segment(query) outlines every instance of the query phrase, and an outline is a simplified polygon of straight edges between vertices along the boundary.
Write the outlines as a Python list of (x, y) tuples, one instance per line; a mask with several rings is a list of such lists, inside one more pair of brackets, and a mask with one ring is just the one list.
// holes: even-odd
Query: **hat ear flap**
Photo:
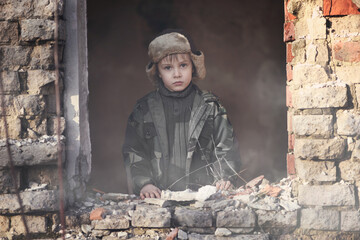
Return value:
[(146, 73), (148, 78), (152, 84), (156, 85), (157, 79), (156, 74), (157, 76), (156, 66), (157, 65), (152, 62), (150, 62), (146, 67)]
[(191, 57), (195, 68), (195, 73), (192, 75), (194, 75), (193, 80), (200, 80), (204, 79), (206, 75), (206, 70), (205, 65), (204, 54), (200, 51), (198, 51), (194, 53), (191, 53)]

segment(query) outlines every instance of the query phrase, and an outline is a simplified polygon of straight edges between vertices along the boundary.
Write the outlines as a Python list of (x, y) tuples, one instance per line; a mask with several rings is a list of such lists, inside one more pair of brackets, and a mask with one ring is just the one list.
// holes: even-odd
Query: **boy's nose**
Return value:
[(181, 73), (180, 69), (176, 68), (174, 68), (174, 77), (181, 77)]

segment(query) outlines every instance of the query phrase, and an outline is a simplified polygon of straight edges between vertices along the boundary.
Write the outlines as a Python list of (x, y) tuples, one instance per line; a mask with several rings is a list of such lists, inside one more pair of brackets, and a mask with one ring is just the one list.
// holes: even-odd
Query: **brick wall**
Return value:
[[(0, 238), (9, 234), (21, 234), (25, 231), (18, 213), (20, 211), (9, 169), (9, 160), (5, 144), (5, 136), (3, 115), (6, 116), (8, 126), (11, 150), (15, 166), (15, 171), (18, 185), (27, 217), (30, 233), (45, 233), (52, 220), (52, 214), (39, 214), (39, 212), (52, 213), (58, 209), (57, 186), (57, 144), (54, 134), (56, 126), (55, 121), (55, 96), (54, 83), (55, 79), (54, 62), (54, 35), (55, 23), (54, 18), (55, 0), (36, 0), (12, 1), (8, 0), (0, 2), (0, 76), (4, 86), (4, 96), (6, 109), (0, 112), (1, 116), (0, 125), (0, 172)], [(60, 24), (59, 29), (60, 47), (59, 56), (62, 63), (62, 54), (65, 41), (65, 25), (62, 19), (63, 11), (63, 1), (59, 1)], [(64, 132), (65, 122), (63, 117), (61, 131)], [(61, 66), (61, 76), (63, 70)]]
[(287, 52), (287, 93), (289, 146), (287, 159), (288, 175), (299, 178), (299, 185), (295, 193), (302, 208), (299, 227), (304, 230), (337, 231), (343, 232), (354, 231), (360, 231), (358, 220), (360, 216), (358, 211), (359, 203), (359, 196), (358, 191), (360, 175), (359, 164), (360, 142), (359, 138), (360, 128), (359, 96), (360, 86), (360, 21), (359, 2), (348, 0), (337, 1), (331, 0), (310, 0), (306, 1), (292, 0), (285, 0), (285, 13), (284, 36)]

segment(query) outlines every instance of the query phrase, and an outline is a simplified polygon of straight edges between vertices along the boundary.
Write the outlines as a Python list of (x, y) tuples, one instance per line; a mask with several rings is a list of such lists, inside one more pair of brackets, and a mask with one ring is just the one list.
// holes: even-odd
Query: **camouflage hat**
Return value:
[(158, 62), (165, 57), (172, 54), (183, 53), (189, 53), (195, 69), (193, 75), (192, 80), (200, 80), (204, 79), (206, 74), (206, 70), (204, 60), (204, 54), (200, 51), (194, 52), (193, 53), (188, 40), (184, 35), (176, 32), (172, 32), (160, 36), (154, 39), (149, 45), (148, 50), (148, 54), (150, 58), (150, 61), (146, 67), (146, 72), (149, 79), (152, 83), (156, 83), (159, 79), (157, 75), (157, 71), (156, 66)]

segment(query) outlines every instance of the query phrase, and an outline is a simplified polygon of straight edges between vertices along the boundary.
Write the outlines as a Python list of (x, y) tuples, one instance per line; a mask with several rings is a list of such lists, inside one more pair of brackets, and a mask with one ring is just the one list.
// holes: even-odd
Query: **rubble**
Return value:
[[(170, 191), (163, 191), (160, 199), (148, 198), (142, 200), (134, 195), (115, 193), (103, 193), (97, 189), (97, 193), (91, 193), (81, 202), (76, 202), (76, 208), (71, 210), (73, 215), (84, 216), (76, 218), (79, 226), (73, 223), (71, 228), (67, 230), (67, 239), (102, 239), (106, 240), (119, 239), (224, 239), (269, 239), (269, 235), (257, 233), (263, 229), (276, 235), (288, 233), (296, 228), (298, 219), (298, 208), (297, 199), (291, 195), (292, 180), (289, 178), (281, 180), (278, 184), (271, 184), (264, 177), (260, 176), (241, 187), (235, 190), (219, 191), (213, 186), (205, 186), (196, 191), (187, 190), (178, 192)], [(60, 227), (52, 226), (58, 233)]]

